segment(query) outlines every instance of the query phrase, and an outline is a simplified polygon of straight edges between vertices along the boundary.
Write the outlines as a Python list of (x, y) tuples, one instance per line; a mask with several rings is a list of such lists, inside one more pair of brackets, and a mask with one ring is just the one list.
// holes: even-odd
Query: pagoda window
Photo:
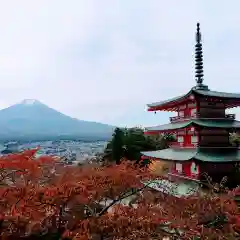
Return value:
[(191, 136), (191, 143), (194, 144), (198, 143), (198, 136)]
[(176, 170), (177, 172), (182, 173), (182, 164), (180, 163), (176, 163)]
[(193, 162), (191, 165), (191, 173), (195, 175), (198, 175), (199, 173), (199, 167)]
[(184, 141), (184, 137), (182, 136), (178, 136), (177, 140), (178, 138), (178, 143), (183, 143)]
[(192, 117), (195, 117), (197, 112), (197, 110), (198, 109), (194, 108), (192, 110), (191, 108), (191, 113), (190, 113)]

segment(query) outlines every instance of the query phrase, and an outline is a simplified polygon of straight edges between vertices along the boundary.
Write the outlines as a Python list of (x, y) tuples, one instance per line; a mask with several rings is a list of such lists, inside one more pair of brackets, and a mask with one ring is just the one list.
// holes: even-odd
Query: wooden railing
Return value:
[(187, 144), (175, 142), (173, 142), (168, 145), (172, 148), (194, 148), (198, 147), (198, 143), (192, 144)]
[(194, 174), (190, 174), (190, 175), (183, 172), (180, 172), (182, 173), (176, 171), (172, 171), (167, 174), (171, 177), (174, 177), (186, 179), (190, 180), (199, 181), (199, 175)]
[(184, 120), (193, 119), (201, 118), (202, 119), (224, 119), (235, 120), (236, 116), (235, 114), (225, 114), (225, 116), (221, 117), (203, 117), (198, 113), (196, 114), (195, 114), (191, 116), (183, 116), (185, 117), (177, 116), (171, 117), (169, 118), (171, 123), (172, 123)]
[(170, 122), (175, 122), (181, 119), (182, 119), (184, 118), (177, 116), (172, 117), (168, 118), (170, 119)]
[(205, 144), (207, 145), (202, 145), (198, 143), (191, 144), (187, 144), (175, 142), (173, 142), (169, 144), (169, 147), (175, 149), (192, 149), (196, 148), (207, 149), (216, 149), (220, 148), (223, 149), (221, 148), (228, 149), (236, 149), (236, 146), (230, 146), (232, 145), (226, 146), (221, 146), (221, 143), (219, 143), (219, 146), (213, 146)]
[(186, 116), (181, 117), (183, 116), (176, 116), (168, 118), (170, 119), (170, 122), (178, 122), (180, 120), (185, 120), (198, 118), (198, 114), (192, 114), (194, 115)]

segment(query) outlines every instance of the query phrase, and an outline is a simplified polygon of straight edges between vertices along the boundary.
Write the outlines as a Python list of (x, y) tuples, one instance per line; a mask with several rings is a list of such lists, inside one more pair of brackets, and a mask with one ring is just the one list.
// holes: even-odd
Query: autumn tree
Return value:
[(239, 147), (240, 145), (240, 135), (236, 133), (231, 133), (230, 136), (230, 143), (234, 146)]
[(220, 196), (214, 193), (196, 195), (188, 198), (179, 198), (159, 192), (153, 192), (145, 182), (156, 181), (147, 168), (138, 168), (131, 162), (123, 161), (118, 165), (103, 167), (89, 165), (81, 167), (71, 166), (65, 166), (50, 157), (35, 158), (36, 150), (30, 150), (20, 154), (9, 155), (0, 159), (0, 235), (2, 239), (109, 239), (161, 239), (167, 235), (174, 239), (215, 239), (237, 239), (240, 228), (239, 213), (234, 200), (234, 196), (238, 195), (240, 191), (236, 189), (232, 192), (223, 191)]

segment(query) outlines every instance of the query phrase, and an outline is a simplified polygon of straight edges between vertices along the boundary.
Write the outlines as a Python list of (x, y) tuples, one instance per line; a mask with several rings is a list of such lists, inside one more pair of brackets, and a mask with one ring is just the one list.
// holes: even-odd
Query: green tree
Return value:
[(132, 129), (128, 129), (125, 133), (125, 157), (130, 160), (138, 160), (141, 156), (140, 151), (143, 151), (148, 149), (151, 148), (148, 141), (146, 141), (143, 130), (139, 128), (130, 128)]
[(130, 160), (134, 160), (139, 161), (141, 158), (141, 151), (151, 151), (164, 149), (169, 146), (169, 142), (174, 141), (174, 137), (172, 135), (168, 134), (164, 136), (157, 135), (149, 136), (145, 136), (143, 129), (139, 128), (135, 128), (123, 129), (116, 128), (114, 132), (112, 140), (108, 144), (104, 152), (109, 156), (109, 160), (119, 163), (120, 159), (124, 157)]
[(112, 160), (116, 161), (117, 164), (119, 164), (122, 157), (124, 157), (124, 131), (119, 128), (116, 128), (113, 134), (113, 136), (110, 146), (111, 144), (112, 150)]

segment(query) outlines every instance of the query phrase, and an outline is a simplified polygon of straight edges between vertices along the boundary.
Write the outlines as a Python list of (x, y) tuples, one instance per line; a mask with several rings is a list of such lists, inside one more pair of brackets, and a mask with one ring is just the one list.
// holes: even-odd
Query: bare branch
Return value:
[(147, 187), (153, 182), (155, 181), (151, 181), (147, 183), (147, 184), (140, 188), (131, 192), (132, 193), (126, 194), (129, 192), (127, 191), (120, 195), (117, 199), (113, 200), (110, 204), (101, 210), (100, 213), (97, 214), (97, 216), (100, 216), (106, 213), (110, 207), (111, 207), (115, 204), (126, 198), (127, 198), (139, 192), (140, 192)]

